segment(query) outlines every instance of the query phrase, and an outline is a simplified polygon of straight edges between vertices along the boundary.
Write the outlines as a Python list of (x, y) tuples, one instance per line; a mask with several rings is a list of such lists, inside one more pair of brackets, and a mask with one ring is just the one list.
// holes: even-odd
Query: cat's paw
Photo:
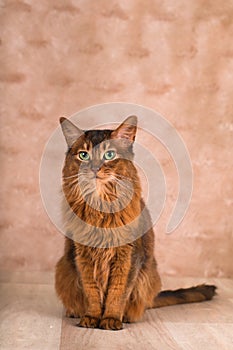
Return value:
[(119, 330), (123, 329), (123, 325), (121, 321), (121, 320), (110, 317), (108, 318), (103, 318), (100, 322), (99, 327), (100, 329), (111, 330)]
[(130, 319), (129, 318), (129, 317), (124, 315), (123, 317), (123, 321), (121, 322), (126, 323), (131, 323)]
[(99, 322), (99, 318), (94, 317), (90, 316), (83, 316), (80, 320), (80, 321), (77, 325), (78, 327), (89, 328), (98, 328)]

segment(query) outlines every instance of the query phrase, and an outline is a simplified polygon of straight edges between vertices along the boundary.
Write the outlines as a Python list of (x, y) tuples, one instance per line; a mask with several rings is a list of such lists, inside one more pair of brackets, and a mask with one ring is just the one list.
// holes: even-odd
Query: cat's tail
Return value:
[(154, 299), (153, 308), (155, 308), (173, 305), (180, 304), (188, 303), (199, 302), (210, 300), (212, 299), (215, 294), (216, 296), (216, 286), (212, 285), (207, 285), (203, 284), (194, 287), (182, 289), (161, 291)]

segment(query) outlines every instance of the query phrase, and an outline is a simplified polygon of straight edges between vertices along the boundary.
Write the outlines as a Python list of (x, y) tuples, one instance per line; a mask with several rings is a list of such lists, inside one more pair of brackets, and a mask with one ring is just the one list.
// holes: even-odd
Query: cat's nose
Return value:
[(99, 170), (99, 167), (93, 167), (90, 169), (94, 172), (95, 176), (98, 172)]

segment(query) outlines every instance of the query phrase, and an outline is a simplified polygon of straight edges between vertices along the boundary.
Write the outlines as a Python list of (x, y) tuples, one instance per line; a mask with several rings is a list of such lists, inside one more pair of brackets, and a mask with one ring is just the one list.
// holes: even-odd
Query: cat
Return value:
[[(67, 316), (81, 318), (77, 326), (89, 328), (98, 328), (108, 330), (119, 330), (123, 328), (123, 323), (135, 322), (140, 319), (146, 309), (184, 303), (199, 302), (212, 299), (215, 294), (216, 286), (204, 284), (184, 289), (161, 291), (161, 283), (154, 254), (154, 234), (149, 212), (142, 198), (140, 180), (134, 162), (133, 146), (137, 129), (137, 116), (130, 116), (115, 129), (95, 130), (82, 131), (70, 121), (64, 117), (60, 118), (61, 127), (68, 147), (63, 172), (64, 214), (66, 233), (64, 254), (56, 265), (55, 286), (57, 294), (65, 306)], [(144, 227), (151, 227), (145, 232)]]

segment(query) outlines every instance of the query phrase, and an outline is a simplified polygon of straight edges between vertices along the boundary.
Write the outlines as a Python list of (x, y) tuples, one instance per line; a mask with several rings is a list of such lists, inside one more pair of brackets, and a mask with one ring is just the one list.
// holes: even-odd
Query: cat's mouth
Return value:
[(105, 182), (109, 182), (110, 181), (110, 177), (107, 175), (99, 173), (95, 173), (97, 174), (93, 174), (92, 179), (93, 180)]
[(108, 177), (99, 175), (96, 175), (95, 178), (97, 180), (104, 180), (102, 181), (106, 180), (104, 181), (109, 181)]

